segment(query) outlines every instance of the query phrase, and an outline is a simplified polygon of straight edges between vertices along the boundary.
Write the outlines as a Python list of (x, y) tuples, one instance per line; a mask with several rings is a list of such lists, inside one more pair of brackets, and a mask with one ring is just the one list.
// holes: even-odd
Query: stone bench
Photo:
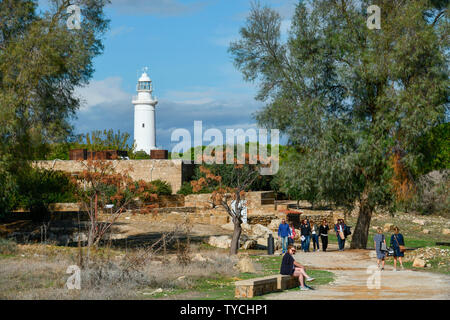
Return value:
[(291, 276), (278, 274), (279, 275), (272, 275), (263, 277), (244, 280), (238, 281), (235, 282), (235, 298), (250, 298), (272, 292), (275, 292), (293, 288), (299, 286), (298, 277)]

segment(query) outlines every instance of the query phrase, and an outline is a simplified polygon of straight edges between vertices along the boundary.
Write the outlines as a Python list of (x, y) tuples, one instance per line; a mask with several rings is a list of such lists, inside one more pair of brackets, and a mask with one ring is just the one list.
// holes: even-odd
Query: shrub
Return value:
[(413, 211), (417, 211), (423, 214), (430, 214), (434, 213), (439, 214), (448, 214), (448, 209), (450, 205), (450, 197), (448, 193), (448, 190), (450, 186), (450, 171), (446, 170), (447, 171), (433, 171), (421, 177), (418, 183), (418, 192), (416, 196), (412, 201), (410, 205)]
[(11, 240), (5, 239), (0, 238), (0, 254), (8, 255), (15, 254), (17, 251), (17, 243)]
[(171, 195), (172, 193), (172, 188), (170, 184), (167, 182), (159, 179), (157, 180), (151, 181), (151, 184), (155, 186), (156, 188), (156, 194), (159, 195)]
[(144, 160), (151, 159), (149, 155), (144, 151), (137, 151), (137, 152), (129, 154), (130, 159), (139, 160)]
[(181, 187), (178, 191), (177, 194), (187, 195), (195, 193), (193, 191), (192, 185), (188, 182), (184, 181), (186, 182), (183, 182)]
[(31, 168), (30, 170), (26, 170), (19, 175), (17, 181), (18, 186), (15, 194), (10, 196), (14, 199), (11, 207), (16, 208), (20, 207), (29, 209), (32, 213), (33, 217), (39, 220), (47, 214), (48, 205), (52, 203), (69, 202), (74, 202), (75, 200), (74, 194), (77, 186), (71, 182), (68, 174), (61, 171)]

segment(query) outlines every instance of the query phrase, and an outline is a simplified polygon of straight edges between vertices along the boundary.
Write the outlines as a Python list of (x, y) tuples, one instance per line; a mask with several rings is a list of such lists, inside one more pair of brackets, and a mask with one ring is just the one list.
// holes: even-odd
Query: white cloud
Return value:
[(119, 27), (113, 28), (110, 32), (111, 37), (114, 37), (125, 34), (132, 32), (134, 29), (133, 27), (121, 26)]
[[(254, 100), (247, 87), (241, 88), (237, 85), (229, 87), (194, 87), (183, 90), (176, 90), (168, 91), (159, 101), (156, 111), (157, 145), (169, 149), (173, 144), (170, 140), (172, 131), (177, 128), (185, 128), (193, 133), (193, 125), (195, 120), (202, 120), (204, 129), (217, 128), (225, 134), (225, 129), (241, 128), (245, 130), (255, 126), (252, 114), (261, 108), (262, 103)], [(86, 101), (77, 114), (79, 118), (74, 121), (76, 133), (85, 133), (95, 130), (112, 129), (130, 133), (133, 139), (134, 115), (134, 109), (131, 102), (132, 94), (125, 92), (122, 86), (122, 77), (110, 77), (105, 79), (93, 81), (86, 87), (77, 89), (76, 93)]]
[(178, 0), (111, 0), (111, 7), (115, 8), (121, 12), (131, 14), (149, 14), (167, 16), (176, 16), (189, 13), (194, 12), (203, 8), (207, 3), (206, 1), (197, 1), (192, 3), (186, 4)]
[[(244, 104), (253, 106), (257, 104), (253, 97), (253, 93), (248, 92), (248, 86), (243, 85), (238, 87), (234, 86), (231, 86), (232, 90), (226, 88), (212, 87), (192, 87), (185, 91), (170, 90), (165, 93), (163, 98), (167, 101), (170, 101), (179, 104), (186, 104), (203, 105), (207, 104), (210, 106), (218, 105), (238, 108)], [(245, 89), (245, 92), (239, 92), (241, 89)]]
[(75, 94), (82, 99), (84, 103), (82, 105), (80, 109), (81, 112), (84, 112), (93, 107), (100, 104), (111, 104), (115, 106), (120, 106), (119, 102), (120, 103), (125, 102), (129, 104), (131, 103), (132, 96), (128, 93), (123, 90), (121, 86), (123, 81), (121, 77), (110, 77), (102, 80), (91, 81), (86, 87), (77, 88)]

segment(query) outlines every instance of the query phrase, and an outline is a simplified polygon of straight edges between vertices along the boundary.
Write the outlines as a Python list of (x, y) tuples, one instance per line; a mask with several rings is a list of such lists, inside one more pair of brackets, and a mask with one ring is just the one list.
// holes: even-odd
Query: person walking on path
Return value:
[(325, 219), (322, 221), (322, 225), (319, 228), (319, 232), (322, 244), (322, 251), (326, 251), (328, 244), (328, 235), (329, 227), (327, 222)]
[(288, 238), (288, 245), (294, 245), (294, 240), (296, 236), (295, 228), (292, 222), (288, 225), (290, 226), (290, 230), (291, 234)]
[(339, 251), (344, 251), (345, 243), (345, 237), (344, 232), (346, 227), (343, 219), (338, 219), (336, 226), (335, 224), (335, 229), (337, 237), (339, 249)]
[(311, 235), (311, 228), (309, 223), (307, 219), (304, 219), (302, 224), (301, 227), (302, 247), (303, 251), (305, 252), (309, 252), (310, 241)]
[(313, 252), (315, 252), (317, 246), (317, 251), (320, 251), (319, 240), (319, 228), (315, 225), (314, 221), (312, 221), (310, 222), (311, 230), (311, 236), (313, 244)]
[(393, 254), (394, 260), (394, 271), (397, 271), (397, 259), (399, 260), (401, 267), (402, 271), (404, 269), (402, 261), (402, 257), (404, 257), (405, 246), (403, 234), (399, 233), (399, 229), (396, 225), (394, 228), (394, 234), (392, 234), (390, 241), (390, 246), (392, 246), (394, 250), (394, 256)]
[(380, 262), (382, 265), (381, 270), (384, 270), (385, 262), (386, 241), (381, 227), (377, 227), (377, 233), (374, 237), (374, 246), (376, 251), (377, 259), (377, 265), (379, 269), (380, 267)]
[(304, 266), (297, 262), (293, 256), (296, 252), (294, 245), (289, 245), (287, 249), (287, 253), (283, 256), (280, 270), (280, 274), (285, 275), (290, 275), (299, 278), (300, 290), (304, 291), (313, 289), (310, 287), (305, 285), (305, 281), (311, 281), (316, 280), (307, 274)]
[(278, 229), (278, 236), (280, 240), (281, 238), (282, 248), (282, 254), (286, 253), (287, 252), (288, 238), (291, 234), (289, 225), (286, 223), (285, 219), (282, 219), (282, 221)]

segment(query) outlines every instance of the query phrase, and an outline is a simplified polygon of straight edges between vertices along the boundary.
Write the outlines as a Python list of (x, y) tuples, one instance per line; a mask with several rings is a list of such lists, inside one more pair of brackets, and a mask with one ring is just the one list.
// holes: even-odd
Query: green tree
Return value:
[(425, 174), (433, 170), (450, 169), (450, 123), (445, 123), (435, 127), (421, 138), (419, 140), (419, 149), (422, 155), (422, 157), (419, 162), (419, 174)]
[(108, 0), (81, 0), (77, 2), (81, 10), (82, 20), (80, 29), (70, 30), (67, 26), (67, 20), (71, 14), (67, 12), (67, 7), (71, 4), (69, 0), (50, 0), (48, 11), (38, 7), (37, 1), (29, 0), (0, 1), (0, 184), (9, 186), (0, 190), (0, 212), (8, 208), (8, 192), (16, 188), (18, 172), (29, 167), (29, 161), (42, 155), (46, 144), (65, 141), (72, 131), (70, 123), (80, 105), (80, 101), (74, 94), (74, 87), (86, 85), (94, 72), (93, 58), (102, 52), (103, 48), (101, 39), (108, 26), (108, 21), (104, 16), (103, 9)]
[[(265, 127), (278, 128), (288, 136), (291, 144), (308, 150), (307, 159), (296, 163), (300, 172), (317, 182), (317, 198), (349, 206), (359, 205), (359, 213), (351, 244), (352, 248), (366, 248), (370, 221), (375, 207), (388, 205), (396, 198), (391, 181), (393, 176), (392, 160), (396, 155), (403, 167), (410, 171), (416, 166), (419, 156), (418, 139), (436, 125), (445, 121), (445, 115), (448, 110), (449, 83), (448, 62), (448, 20), (445, 1), (413, 0), (409, 1), (391, 0), (364, 1), (332, 0), (299, 1), (296, 8), (287, 42), (282, 42), (280, 34), (281, 16), (269, 7), (253, 6), (244, 27), (240, 31), (241, 39), (231, 44), (230, 49), (237, 67), (248, 81), (258, 81), (260, 88), (257, 98), (268, 103), (255, 117)], [(381, 7), (381, 30), (369, 30), (366, 25), (366, 10), (371, 4)]]
[(106, 130), (106, 128), (103, 132), (99, 130), (91, 131), (93, 132), (85, 134), (85, 145), (88, 149), (94, 151), (99, 150), (121, 150), (128, 151), (131, 155), (135, 149), (131, 146), (127, 143), (131, 135), (127, 132), (121, 133), (119, 129), (116, 133), (113, 129)]

